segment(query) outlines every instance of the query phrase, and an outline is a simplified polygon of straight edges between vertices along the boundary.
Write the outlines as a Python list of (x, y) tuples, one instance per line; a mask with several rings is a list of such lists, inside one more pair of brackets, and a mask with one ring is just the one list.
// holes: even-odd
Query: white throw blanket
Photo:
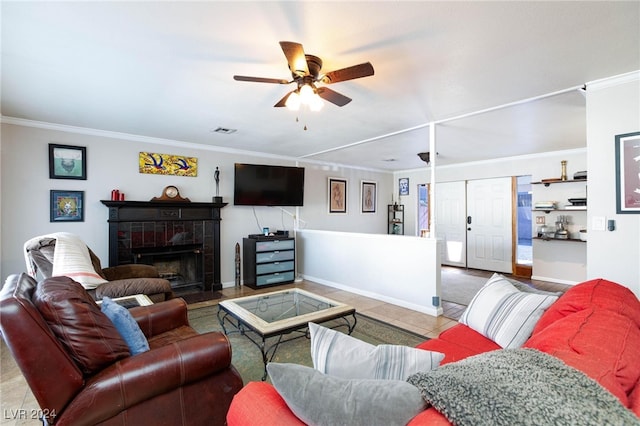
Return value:
[(64, 232), (59, 232), (33, 238), (26, 242), (24, 246), (24, 252), (27, 269), (28, 274), (35, 278), (37, 273), (36, 265), (33, 264), (27, 252), (27, 248), (45, 238), (51, 238), (56, 239), (56, 243), (54, 253), (52, 276), (67, 276), (78, 282), (86, 289), (93, 289), (107, 281), (98, 274), (93, 267), (88, 249), (85, 243), (75, 234)]

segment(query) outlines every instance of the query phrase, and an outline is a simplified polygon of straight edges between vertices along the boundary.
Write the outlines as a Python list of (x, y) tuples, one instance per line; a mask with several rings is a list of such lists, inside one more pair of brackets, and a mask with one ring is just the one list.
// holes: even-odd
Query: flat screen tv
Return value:
[(235, 163), (234, 176), (234, 205), (259, 206), (302, 206), (304, 195), (304, 168), (300, 167), (246, 164)]

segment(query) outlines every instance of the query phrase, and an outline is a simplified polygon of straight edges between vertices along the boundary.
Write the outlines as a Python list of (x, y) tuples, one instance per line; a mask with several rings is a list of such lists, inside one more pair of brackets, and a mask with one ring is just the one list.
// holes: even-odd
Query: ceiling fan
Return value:
[(370, 76), (374, 74), (374, 70), (372, 64), (368, 62), (329, 72), (321, 75), (322, 61), (318, 56), (305, 54), (303, 46), (297, 42), (281, 41), (280, 45), (288, 62), (293, 80), (234, 75), (234, 80), (252, 82), (280, 84), (286, 84), (297, 83), (297, 88), (284, 96), (274, 107), (282, 107), (286, 106), (292, 109), (297, 110), (301, 104), (308, 104), (313, 111), (319, 109), (323, 106), (320, 98), (341, 107), (349, 103), (352, 99), (324, 86), (318, 87), (316, 83), (329, 84)]

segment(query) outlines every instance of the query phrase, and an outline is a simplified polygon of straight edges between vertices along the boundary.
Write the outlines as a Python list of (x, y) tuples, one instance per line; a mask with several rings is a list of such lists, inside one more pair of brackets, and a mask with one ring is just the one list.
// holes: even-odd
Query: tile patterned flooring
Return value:
[[(312, 282), (304, 281), (286, 285), (256, 290), (244, 286), (222, 289), (223, 299), (239, 297), (291, 287), (301, 288), (353, 306), (362, 314), (387, 322), (430, 338), (435, 338), (443, 331), (457, 324), (458, 320), (466, 306), (443, 301), (444, 316), (435, 317), (408, 309)], [(37, 425), (42, 424), (32, 415), (38, 413), (38, 405), (3, 341), (0, 346), (0, 425)], [(538, 288), (551, 291), (563, 291), (571, 286), (516, 278)], [(445, 273), (459, 273), (490, 278), (492, 272), (443, 267), (443, 284), (445, 284)], [(214, 301), (201, 302), (190, 305), (190, 309), (218, 303), (219, 299)]]

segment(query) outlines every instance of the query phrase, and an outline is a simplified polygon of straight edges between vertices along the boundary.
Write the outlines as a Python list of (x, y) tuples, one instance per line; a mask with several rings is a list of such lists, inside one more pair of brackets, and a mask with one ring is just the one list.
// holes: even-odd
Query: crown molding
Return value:
[(599, 90), (632, 82), (640, 81), (640, 70), (631, 72), (603, 79), (596, 80), (586, 83), (587, 91), (592, 90)]
[(356, 170), (362, 170), (380, 173), (393, 173), (387, 170), (354, 166), (346, 164), (336, 163), (314, 160), (303, 157), (291, 157), (259, 152), (235, 149), (203, 144), (131, 134), (83, 127), (74, 126), (31, 120), (0, 115), (0, 123), (49, 130), (123, 140), (143, 143), (164, 145), (192, 149), (258, 157), (305, 163), (318, 165), (324, 168), (330, 168), (334, 170), (340, 168)]

